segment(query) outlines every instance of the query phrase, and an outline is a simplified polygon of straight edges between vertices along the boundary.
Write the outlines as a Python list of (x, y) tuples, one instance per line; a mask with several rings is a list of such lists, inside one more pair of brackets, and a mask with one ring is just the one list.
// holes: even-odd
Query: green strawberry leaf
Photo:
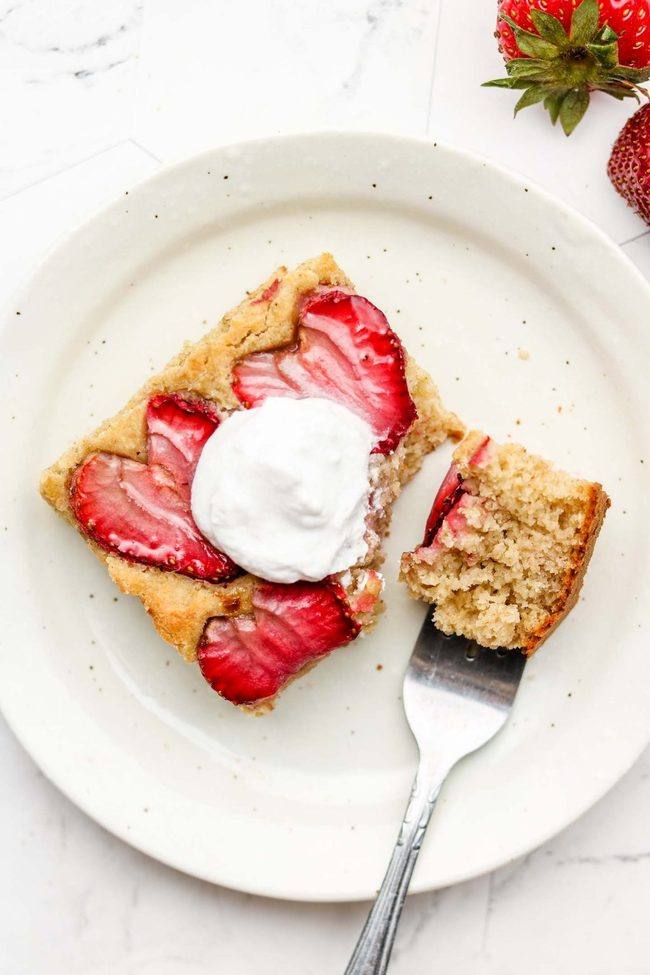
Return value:
[(557, 86), (544, 85), (540, 84), (529, 87), (520, 98), (515, 106), (514, 113), (515, 116), (523, 109), (532, 105), (536, 104), (557, 92)]
[(599, 13), (598, 0), (585, 0), (574, 10), (571, 21), (570, 40), (574, 46), (586, 44), (592, 40), (598, 29)]
[(544, 106), (549, 113), (553, 125), (556, 124), (559, 114), (561, 104), (564, 96), (564, 92), (548, 95), (544, 100)]
[(637, 83), (650, 81), (650, 69), (640, 69), (624, 67), (619, 65), (608, 73), (610, 77), (620, 79), (634, 83)]
[(513, 75), (527, 73), (532, 69), (543, 68), (548, 68), (548, 61), (542, 59), (524, 58), (518, 58), (510, 60), (506, 65), (507, 73)]
[(640, 101), (637, 91), (633, 88), (627, 88), (620, 85), (603, 82), (598, 84), (598, 90), (606, 93), (621, 101), (628, 97), (635, 97), (639, 103)]
[(587, 50), (595, 56), (599, 64), (605, 68), (615, 68), (618, 64), (618, 42), (604, 44), (588, 43), (586, 46)]
[(520, 28), (513, 19), (504, 14), (501, 14), (501, 19), (508, 23), (513, 30), (516, 42), (521, 52), (533, 58), (540, 58), (545, 59), (559, 56), (559, 47), (555, 44), (551, 43), (538, 35)]
[(530, 14), (533, 23), (540, 36), (561, 49), (565, 48), (569, 44), (569, 39), (563, 26), (559, 20), (553, 16), (538, 9), (533, 9)]
[[(512, 80), (522, 81), (529, 85), (544, 83), (553, 83), (557, 86), (562, 83), (557, 78), (552, 70), (547, 70), (537, 69), (537, 70), (512, 76)], [(569, 82), (563, 85), (567, 90), (572, 84)]]
[(618, 41), (619, 35), (606, 23), (604, 23), (592, 39), (593, 43), (600, 44), (606, 44)]
[[(565, 135), (569, 136), (574, 130), (584, 115), (588, 107), (590, 98), (589, 91), (585, 88), (573, 88), (563, 97), (559, 112), (559, 118)], [(584, 0), (585, 4), (589, 0)]]
[(523, 53), (535, 58), (545, 58), (547, 59), (559, 56), (560, 51), (557, 45), (551, 43), (536, 35), (525, 32), (520, 32), (520, 34), (516, 34), (516, 41), (519, 48)]
[(530, 80), (510, 78), (501, 78), (492, 80), (482, 83), (481, 87), (496, 88), (504, 88), (514, 90), (528, 88), (530, 84)]

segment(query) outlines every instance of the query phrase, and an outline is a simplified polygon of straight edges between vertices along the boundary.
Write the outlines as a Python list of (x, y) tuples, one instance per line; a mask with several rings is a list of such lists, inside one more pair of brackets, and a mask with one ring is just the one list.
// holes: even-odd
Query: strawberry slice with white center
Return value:
[(189, 501), (191, 484), (196, 466), (205, 443), (219, 425), (220, 419), (215, 406), (211, 403), (198, 397), (183, 396), (173, 393), (154, 396), (148, 402), (146, 413), (148, 461), (150, 465), (158, 464), (167, 469), (175, 478), (178, 488), (186, 493)]
[[(452, 463), (435, 497), (426, 525), (422, 547), (427, 547), (431, 546), (443, 523), (460, 507), (467, 490), (463, 483), (463, 478), (456, 464)], [(489, 459), (491, 441), (491, 437), (485, 437), (471, 456), (468, 462), (469, 466), (479, 466)]]
[(119, 455), (102, 452), (92, 454), (76, 469), (71, 482), (70, 499), (73, 512), (86, 533), (103, 548), (125, 558), (206, 581), (218, 582), (232, 578), (240, 571), (231, 559), (213, 547), (199, 532), (190, 511), (190, 488), (195, 467), (205, 442), (218, 425), (219, 419), (212, 404), (198, 398), (164, 394), (151, 398), (146, 413), (149, 465)]
[(295, 675), (306, 666), (354, 639), (360, 631), (360, 625), (353, 616), (342, 585), (330, 579), (319, 583), (299, 582), (287, 585), (263, 582), (256, 585), (252, 598), (253, 612), (231, 617), (214, 617), (207, 623), (198, 648), (198, 660), (204, 677), (219, 694), (236, 705), (252, 704), (274, 696)]
[(435, 497), (426, 525), (422, 544), (425, 548), (432, 543), (443, 522), (451, 510), (458, 502), (465, 491), (462, 485), (463, 480), (456, 465), (452, 463)]
[(247, 356), (234, 367), (233, 391), (245, 407), (257, 406), (270, 396), (321, 397), (337, 401), (365, 419), (378, 437), (374, 452), (385, 454), (393, 451), (418, 415), (406, 383), (404, 352), (400, 341), (390, 327), (384, 314), (365, 298), (339, 290), (321, 290), (313, 293), (304, 300), (299, 314), (297, 344), (293, 347)]

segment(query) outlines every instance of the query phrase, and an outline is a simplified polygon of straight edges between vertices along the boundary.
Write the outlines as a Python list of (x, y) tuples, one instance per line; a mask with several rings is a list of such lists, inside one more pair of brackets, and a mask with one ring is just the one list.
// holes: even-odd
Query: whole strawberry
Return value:
[(498, 0), (497, 37), (509, 77), (487, 82), (486, 86), (523, 90), (514, 114), (524, 108), (542, 101), (554, 124), (559, 119), (566, 135), (570, 135), (586, 112), (592, 91), (603, 91), (620, 100), (630, 96), (639, 100), (640, 83), (650, 80), (650, 0), (536, 0)]
[(627, 121), (613, 147), (608, 166), (608, 174), (615, 188), (628, 203), (646, 222), (650, 225), (650, 104), (642, 107)]

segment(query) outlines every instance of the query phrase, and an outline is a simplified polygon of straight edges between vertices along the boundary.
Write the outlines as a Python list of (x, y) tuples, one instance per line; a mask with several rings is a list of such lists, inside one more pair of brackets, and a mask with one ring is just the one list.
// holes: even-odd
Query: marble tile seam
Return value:
[(437, 59), (442, 22), (442, 7), (445, 0), (439, 0), (437, 11), (435, 37), (433, 48), (431, 69), (426, 116), (424, 134), (427, 135), (429, 133), (433, 104), (434, 89), (435, 85)]
[(647, 229), (628, 239), (624, 241), (619, 243), (619, 247), (624, 247), (629, 244), (633, 243), (650, 234), (650, 229)]
[[(60, 176), (69, 171), (85, 164), (97, 158), (103, 154), (110, 152), (120, 147), (133, 141), (128, 136), (113, 143), (105, 146), (82, 158), (67, 164), (58, 169), (43, 176), (24, 186), (22, 186), (0, 197), (0, 204), (1, 204), (50, 180)], [(137, 148), (142, 151), (147, 152), (144, 148), (138, 145)]]
[(134, 147), (143, 152), (156, 162), (160, 164), (165, 164), (165, 161), (135, 138), (131, 136), (126, 141), (131, 143)]

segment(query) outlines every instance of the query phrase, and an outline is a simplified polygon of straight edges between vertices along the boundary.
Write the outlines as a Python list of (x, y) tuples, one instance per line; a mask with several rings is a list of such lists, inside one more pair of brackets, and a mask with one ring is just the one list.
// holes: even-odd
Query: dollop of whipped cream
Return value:
[(366, 421), (338, 403), (322, 398), (298, 399), (271, 397), (255, 408), (235, 412), (223, 421), (205, 444), (193, 478), (191, 504), (194, 520), (205, 537), (244, 569), (272, 582), (291, 583), (300, 580), (316, 581), (356, 564), (367, 552), (366, 519), (369, 508), (369, 459), (376, 437)]

